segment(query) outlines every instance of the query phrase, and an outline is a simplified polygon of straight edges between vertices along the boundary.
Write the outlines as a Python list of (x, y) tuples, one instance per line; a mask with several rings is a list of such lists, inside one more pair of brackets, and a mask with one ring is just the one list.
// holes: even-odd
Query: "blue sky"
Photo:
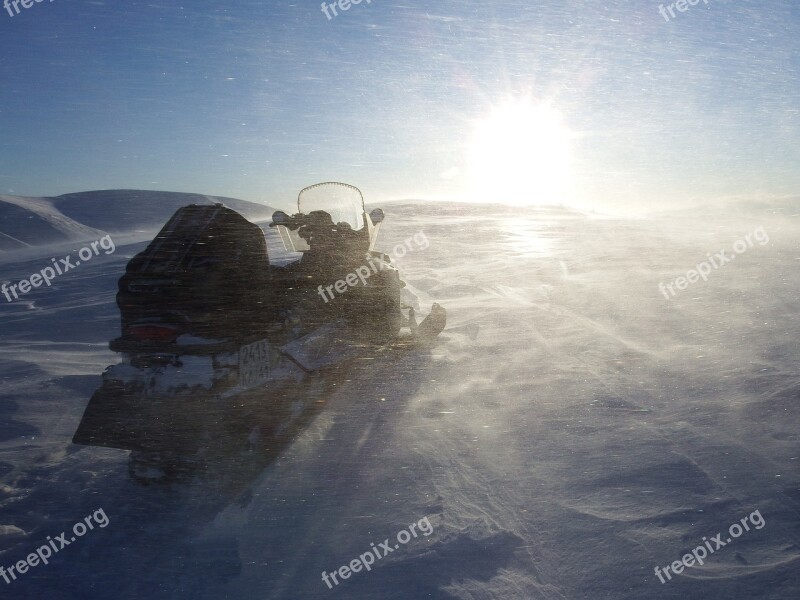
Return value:
[(795, 1), (707, 0), (666, 22), (651, 0), (470, 2), (446, 0), (365, 1), (329, 21), (317, 1), (194, 0), (190, 3), (44, 0), (12, 17), (0, 11), (0, 194), (49, 195), (104, 188), (139, 188), (199, 192), (282, 205), (306, 184), (333, 179), (360, 185), (369, 199), (466, 197), (469, 193), (471, 140), (477, 123), (503, 102), (523, 98), (553, 106), (570, 136), (570, 195), (581, 204), (624, 202), (652, 206), (738, 195), (758, 197), (797, 194), (800, 181), (800, 8)]

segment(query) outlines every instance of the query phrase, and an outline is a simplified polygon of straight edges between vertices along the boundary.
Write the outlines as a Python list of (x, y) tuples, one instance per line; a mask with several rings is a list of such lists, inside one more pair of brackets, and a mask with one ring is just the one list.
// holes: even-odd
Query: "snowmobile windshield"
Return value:
[(355, 231), (364, 228), (364, 205), (363, 196), (360, 190), (354, 186), (337, 182), (326, 182), (307, 187), (301, 191), (298, 197), (298, 208), (299, 212), (307, 215), (316, 210), (324, 211), (330, 215), (334, 223), (347, 222)]

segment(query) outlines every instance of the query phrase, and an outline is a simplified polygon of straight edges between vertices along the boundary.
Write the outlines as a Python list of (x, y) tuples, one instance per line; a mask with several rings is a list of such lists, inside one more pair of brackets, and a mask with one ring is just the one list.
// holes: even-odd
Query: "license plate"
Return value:
[(239, 384), (243, 387), (248, 387), (253, 386), (268, 380), (269, 376), (270, 349), (269, 344), (266, 340), (261, 340), (245, 346), (241, 347), (239, 351)]

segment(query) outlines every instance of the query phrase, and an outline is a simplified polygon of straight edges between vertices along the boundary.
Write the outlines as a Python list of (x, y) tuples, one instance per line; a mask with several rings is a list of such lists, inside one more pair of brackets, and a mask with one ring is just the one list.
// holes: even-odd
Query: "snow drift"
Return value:
[[(69, 441), (102, 369), (114, 359), (106, 344), (117, 332), (116, 281), (142, 243), (128, 244), (15, 303), (0, 302), (0, 377), (4, 386), (0, 407), (0, 566), (14, 565), (46, 541), (102, 508), (110, 521), (0, 589), (17, 599), (342, 598), (574, 599), (707, 598), (787, 599), (800, 595), (800, 408), (797, 213), (760, 208), (714, 214), (701, 220), (692, 212), (639, 220), (598, 217), (556, 208), (510, 209), (498, 205), (410, 204), (389, 205), (378, 247), (389, 248), (423, 230), (431, 246), (398, 260), (407, 282), (425, 300), (445, 305), (451, 321), (439, 344), (427, 352), (374, 356), (337, 385), (324, 410), (289, 444), (257, 457), (244, 448), (203, 480), (172, 488), (139, 487), (127, 480), (125, 453), (72, 446)], [(759, 227), (769, 234), (769, 244), (754, 246), (668, 300), (657, 288)], [(330, 590), (322, 577), (427, 516), (434, 533), (414, 539)], [(661, 583), (655, 573), (704, 543), (758, 509), (765, 525), (734, 538), (704, 561)], [(133, 208), (113, 204), (101, 218), (66, 209), (64, 214), (92, 228), (140, 221)], [(3, 264), (3, 279), (33, 271), (49, 254)], [(270, 237), (270, 252), (278, 260), (276, 241)]]

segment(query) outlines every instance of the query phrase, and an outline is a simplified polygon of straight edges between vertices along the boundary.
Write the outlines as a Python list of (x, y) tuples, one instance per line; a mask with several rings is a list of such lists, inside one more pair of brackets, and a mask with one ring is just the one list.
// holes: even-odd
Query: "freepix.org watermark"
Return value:
[[(32, 7), (35, 3), (40, 3), (45, 0), (4, 0), (3, 5), (10, 17), (13, 17), (21, 12), (19, 7), (21, 4), (22, 8), (28, 9)], [(53, 2), (55, 0), (49, 0), (49, 2)], [(14, 11), (16, 12), (12, 12), (12, 6)]]
[[(670, 4), (665, 8), (664, 4), (659, 5), (659, 12), (668, 23), (672, 17), (672, 19), (676, 18), (675, 9), (676, 9), (680, 12), (688, 12), (689, 7), (693, 7), (699, 4), (701, 0), (677, 0), (677, 1)], [(709, 4), (708, 0), (702, 0), (707, 5)], [(669, 12), (669, 16), (667, 15), (667, 11)]]
[(20, 576), (26, 574), (28, 570), (36, 567), (41, 564), (48, 565), (51, 557), (93, 529), (95, 523), (101, 528), (105, 528), (111, 522), (101, 507), (83, 520), (75, 523), (72, 529), (73, 535), (67, 540), (68, 533), (63, 532), (52, 540), (51, 536), (47, 536), (47, 544), (42, 545), (38, 549), (27, 556), (25, 560), (21, 560), (7, 568), (0, 565), (0, 575), (9, 585)]
[[(337, 294), (344, 294), (349, 288), (354, 287), (360, 283), (366, 286), (368, 278), (373, 274), (383, 269), (385, 263), (381, 262), (377, 263), (371, 258), (367, 260), (370, 266), (364, 265), (359, 266), (355, 271), (348, 274), (342, 279), (329, 286), (318, 286), (318, 293), (323, 300), (327, 303), (334, 298), (334, 289)], [(404, 257), (408, 252), (412, 252), (418, 249), (423, 250), (427, 249), (430, 244), (423, 230), (406, 239), (403, 244), (397, 244), (393, 249), (391, 256), (392, 261)]]
[(348, 11), (352, 5), (359, 5), (363, 1), (370, 5), (373, 0), (338, 0), (329, 4), (326, 2), (322, 2), (322, 12), (325, 14), (329, 21), (338, 15), (337, 8), (343, 12)]
[[(765, 526), (765, 520), (758, 509), (731, 526), (728, 531), (729, 536), (724, 542), (722, 538), (723, 534), (719, 533), (710, 540), (703, 536), (703, 544), (698, 546), (689, 554), (685, 554), (679, 561), (675, 561), (669, 565), (662, 568), (655, 566), (655, 574), (663, 584), (672, 579), (670, 568), (676, 576), (681, 574), (685, 568), (690, 568), (696, 565), (702, 566), (707, 557), (730, 543), (736, 538), (742, 536), (745, 531), (750, 531), (749, 524), (753, 524), (758, 531)], [(667, 580), (663, 579), (666, 574)]]
[(360, 572), (362, 568), (370, 571), (375, 561), (381, 559), (409, 542), (413, 538), (418, 538), (417, 528), (426, 537), (433, 533), (433, 527), (428, 518), (425, 517), (419, 521), (408, 526), (408, 531), (402, 530), (396, 535), (397, 543), (392, 546), (388, 537), (376, 546), (375, 543), (370, 543), (371, 549), (349, 563), (330, 573), (322, 571), (322, 579), (329, 589), (333, 589), (334, 585), (339, 585), (340, 581), (337, 579), (337, 575), (343, 580), (349, 579), (352, 574)]
[(82, 262), (87, 262), (99, 254), (98, 246), (104, 250), (106, 255), (111, 254), (115, 251), (115, 245), (109, 234), (78, 251), (78, 259), (73, 264), (71, 255), (61, 259), (51, 258), (52, 266), (48, 266), (33, 274), (27, 279), (23, 279), (15, 284), (3, 283), (0, 287), (0, 293), (10, 302), (29, 292), (33, 289), (45, 284), (49, 287), (55, 278), (79, 266)]
[[(658, 288), (665, 298), (669, 300), (676, 295), (675, 287), (680, 291), (687, 289), (690, 284), (695, 283), (700, 279), (706, 282), (712, 271), (712, 265), (715, 270), (734, 260), (738, 254), (742, 254), (754, 246), (754, 238), (762, 247), (769, 242), (769, 236), (762, 226), (733, 244), (733, 254), (729, 255), (724, 249), (712, 255), (708, 254), (707, 261), (703, 261), (687, 272), (686, 276), (681, 276), (667, 284), (659, 283)], [(667, 294), (667, 289), (671, 295)]]

